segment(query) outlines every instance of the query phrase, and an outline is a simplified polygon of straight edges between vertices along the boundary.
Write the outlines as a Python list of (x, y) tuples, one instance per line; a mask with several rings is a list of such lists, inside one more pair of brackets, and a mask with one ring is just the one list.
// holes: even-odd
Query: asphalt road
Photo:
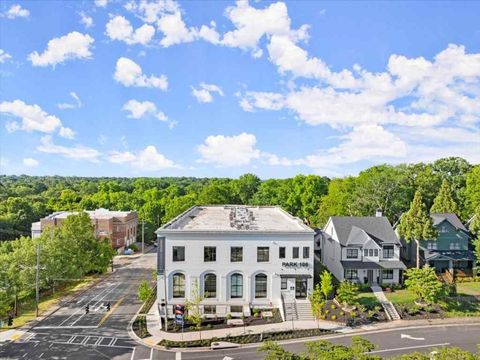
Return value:
[[(477, 352), (477, 346), (480, 342), (480, 325), (475, 325), (463, 324), (465, 325), (443, 326), (425, 326), (421, 327), (386, 330), (371, 332), (364, 332), (361, 336), (378, 345), (378, 349), (373, 352), (385, 358), (417, 351), (422, 352), (429, 352), (433, 349), (443, 346), (457, 346), (472, 352)], [(263, 354), (258, 352), (257, 347), (217, 351), (213, 352), (193, 352), (183, 353), (181, 359), (184, 360), (202, 359), (216, 360), (224, 359), (226, 356), (235, 360), (240, 360), (263, 359)], [(306, 350), (304, 340), (295, 340), (297, 341), (282, 345), (285, 349), (295, 352), (302, 352)], [(347, 345), (351, 343), (351, 337), (354, 335), (334, 335), (334, 336), (323, 337), (335, 343)]]
[[(150, 279), (156, 263), (156, 255), (154, 251), (139, 258), (120, 261), (116, 271), (94, 286), (64, 305), (53, 314), (41, 321), (18, 340), (0, 346), (0, 359), (109, 359), (125, 359), (132, 360), (153, 358), (153, 351), (149, 348), (139, 345), (129, 337), (127, 330), (128, 324), (142, 304), (137, 298), (137, 292), (140, 282), (146, 279)], [(108, 313), (103, 304), (110, 302), (111, 309)], [(85, 307), (88, 303), (91, 311), (86, 315)]]

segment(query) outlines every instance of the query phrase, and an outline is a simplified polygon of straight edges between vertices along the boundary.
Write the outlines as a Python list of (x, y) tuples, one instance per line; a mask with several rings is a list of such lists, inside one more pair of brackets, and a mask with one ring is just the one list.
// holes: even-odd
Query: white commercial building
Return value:
[(233, 316), (250, 315), (252, 308), (277, 308), (283, 313), (282, 297), (287, 301), (306, 301), (313, 288), (313, 274), (314, 260), (313, 247), (314, 231), (297, 218), (292, 216), (278, 207), (270, 206), (251, 206), (221, 205), (219, 206), (194, 206), (156, 231), (158, 242), (158, 303), (161, 316), (173, 317), (175, 305), (182, 305), (198, 291), (205, 299), (201, 302), (204, 316), (225, 316), (229, 313)]

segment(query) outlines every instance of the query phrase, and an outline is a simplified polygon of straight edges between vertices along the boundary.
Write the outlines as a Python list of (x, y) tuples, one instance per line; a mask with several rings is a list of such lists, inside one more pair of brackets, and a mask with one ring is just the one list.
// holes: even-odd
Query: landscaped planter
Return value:
[(361, 306), (352, 306), (342, 307), (336, 300), (329, 300), (323, 308), (322, 311), (322, 315), (319, 320), (325, 320), (337, 322), (343, 324), (347, 324), (350, 326), (362, 325), (369, 324), (373, 322), (383, 321), (387, 320), (385, 313), (381, 307), (375, 307), (371, 309)]

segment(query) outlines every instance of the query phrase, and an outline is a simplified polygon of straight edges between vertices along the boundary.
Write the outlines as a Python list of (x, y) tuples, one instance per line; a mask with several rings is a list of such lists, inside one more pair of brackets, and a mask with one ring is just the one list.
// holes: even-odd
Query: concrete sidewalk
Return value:
[(146, 317), (148, 331), (152, 336), (140, 340), (147, 346), (154, 346), (164, 339), (174, 341), (186, 341), (225, 337), (229, 335), (232, 336), (253, 334), (257, 334), (267, 332), (283, 331), (295, 329), (314, 329), (318, 328), (328, 330), (339, 332), (348, 332), (352, 329), (334, 322), (324, 321), (302, 321), (298, 320), (293, 322), (289, 321), (278, 323), (250, 326), (245, 327), (241, 326), (221, 329), (206, 330), (198, 331), (192, 331), (181, 333), (174, 333), (166, 332), (160, 329), (160, 315), (159, 317), (157, 302), (155, 302)]
[[(451, 318), (423, 320), (402, 320), (386, 322), (362, 326), (357, 328), (352, 328), (340, 325), (337, 323), (326, 321), (294, 321), (293, 326), (291, 321), (269, 324), (243, 327), (243, 326), (224, 329), (204, 330), (201, 333), (201, 339), (209, 339), (215, 337), (219, 338), (229, 336), (252, 334), (266, 332), (282, 331), (294, 329), (313, 329), (317, 328), (324, 329), (346, 334), (353, 334), (369, 331), (389, 330), (399, 328), (404, 328), (429, 325), (438, 326), (449, 324), (480, 323), (480, 317), (462, 317), (460, 318)], [(171, 333), (160, 330), (160, 320), (157, 303), (155, 302), (146, 317), (148, 332), (152, 335), (143, 339), (138, 338), (133, 332), (129, 325), (129, 333), (137, 342), (152, 348), (163, 349), (158, 343), (164, 339), (175, 341), (188, 341), (200, 339), (200, 333), (196, 331), (181, 333)], [(194, 348), (195, 352), (202, 348)], [(181, 351), (189, 351), (189, 349), (184, 349)], [(303, 341), (299, 338), (294, 340)]]

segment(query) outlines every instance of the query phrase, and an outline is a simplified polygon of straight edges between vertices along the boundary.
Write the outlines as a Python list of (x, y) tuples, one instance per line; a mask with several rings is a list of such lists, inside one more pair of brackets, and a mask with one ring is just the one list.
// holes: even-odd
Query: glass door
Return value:
[(303, 299), (307, 297), (307, 279), (305, 278), (296, 278), (295, 283), (295, 297), (298, 299)]

